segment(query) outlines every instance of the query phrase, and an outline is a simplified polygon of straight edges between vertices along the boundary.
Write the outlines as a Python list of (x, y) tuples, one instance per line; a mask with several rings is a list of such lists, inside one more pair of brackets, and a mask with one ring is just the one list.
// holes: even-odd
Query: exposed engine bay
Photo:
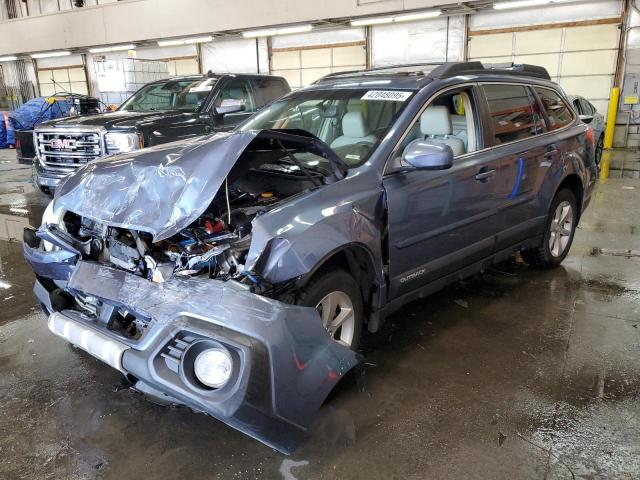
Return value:
[(285, 199), (319, 187), (336, 179), (329, 161), (315, 153), (285, 147), (280, 141), (267, 144), (259, 143), (252, 148), (247, 149), (227, 177), (210, 205), (196, 221), (173, 236), (154, 243), (150, 233), (115, 227), (67, 212), (64, 217), (64, 230), (72, 236), (86, 258), (125, 270), (160, 284), (173, 275), (191, 276), (202, 275), (223, 280), (232, 278), (247, 284), (257, 284), (258, 280), (244, 269), (245, 259), (250, 246), (253, 219), (268, 212)]

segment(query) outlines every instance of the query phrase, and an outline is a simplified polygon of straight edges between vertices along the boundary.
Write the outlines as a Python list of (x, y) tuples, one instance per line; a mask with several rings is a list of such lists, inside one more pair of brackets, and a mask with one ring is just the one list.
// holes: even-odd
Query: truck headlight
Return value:
[(134, 133), (114, 132), (105, 134), (105, 142), (107, 153), (111, 154), (116, 153), (128, 152), (142, 148), (142, 136), (138, 133)]
[(228, 382), (232, 374), (233, 368), (233, 361), (229, 352), (222, 348), (212, 348), (202, 351), (196, 358), (194, 364), (194, 372), (199, 381), (212, 388), (221, 388)]

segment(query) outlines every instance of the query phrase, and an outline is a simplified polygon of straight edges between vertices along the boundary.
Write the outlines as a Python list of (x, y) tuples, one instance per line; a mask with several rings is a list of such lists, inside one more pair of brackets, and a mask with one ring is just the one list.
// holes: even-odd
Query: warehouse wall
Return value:
[[(491, 62), (524, 62), (544, 65), (567, 92), (585, 95), (603, 114), (607, 108), (609, 90), (613, 83), (619, 36), (617, 22), (602, 25), (574, 26), (576, 22), (597, 22), (621, 16), (622, 0), (607, 0), (507, 11), (488, 10), (468, 16), (470, 39), (465, 38), (465, 20), (462, 15), (414, 22), (371, 26), (368, 44), (364, 28), (352, 28), (316, 31), (305, 34), (272, 37), (270, 52), (266, 39), (220, 38), (200, 46), (200, 63), (203, 71), (271, 72), (286, 76), (294, 88), (306, 85), (325, 74), (336, 71), (398, 64), (463, 60), (468, 39), (468, 58)], [(329, 0), (313, 3), (297, 0), (240, 0), (233, 2), (218, 0), (90, 0), (85, 8), (72, 10), (70, 0), (59, 0), (66, 12), (6, 21), (0, 24), (3, 40), (0, 44), (0, 55), (30, 51), (125, 42), (194, 34), (236, 28), (240, 29), (328, 18), (341, 18), (428, 7), (435, 4), (454, 3), (431, 0)], [(185, 74), (199, 71), (198, 46), (189, 46), (138, 48), (137, 57), (168, 60), (170, 73)], [(618, 116), (615, 143), (621, 146), (627, 138), (630, 145), (640, 145), (640, 104), (627, 105), (621, 100), (621, 112)], [(627, 75), (637, 75), (637, 85), (640, 90), (640, 14), (632, 10), (625, 64)], [(40, 2), (44, 13), (57, 11), (58, 0), (31, 0), (17, 3), (37, 14)], [(76, 56), (38, 61), (38, 69), (46, 69), (48, 62), (69, 64)], [(88, 61), (89, 85), (96, 87), (89, 54)], [(105, 55), (109, 58), (124, 58), (126, 51)], [(13, 70), (9, 62), (4, 68), (7, 73)], [(24, 30), (31, 32), (25, 39)]]
[[(25, 52), (108, 44), (211, 32), (317, 20), (323, 18), (339, 18), (431, 7), (456, 1), (444, 0), (324, 0), (320, 2), (308, 0), (239, 0), (232, 2), (225, 0), (128, 0), (72, 10), (61, 13), (16, 19), (3, 22), (1, 27), (3, 40), (0, 44), (0, 55)], [(31, 32), (27, 37), (23, 32)]]
[(372, 63), (373, 67), (398, 64), (407, 64), (431, 62), (462, 61), (464, 56), (464, 16), (452, 16), (451, 17), (431, 19), (423, 21), (373, 26), (371, 34)]
[[(13, 107), (17, 106), (38, 94), (38, 87), (35, 69), (33, 63), (28, 60), (20, 62), (6, 62), (2, 63), (2, 79), (4, 83), (0, 85), (4, 96), (6, 88), (6, 92), (10, 97), (10, 105)], [(24, 67), (19, 69), (19, 63)]]
[(629, 14), (629, 21), (627, 27), (626, 47), (624, 54), (624, 85), (621, 93), (614, 137), (614, 147), (640, 147), (640, 103), (634, 103), (640, 99), (640, 13), (632, 8)]
[(346, 28), (311, 32), (302, 34), (281, 36), (272, 38), (272, 43), (270, 65), (271, 72), (286, 78), (293, 89), (298, 88), (309, 84), (321, 77), (334, 72), (364, 69), (367, 65), (366, 36), (363, 28)]
[(203, 72), (212, 71), (218, 73), (226, 73), (230, 72), (243, 73), (268, 73), (269, 69), (268, 50), (266, 38), (253, 39), (233, 38), (232, 39), (222, 40), (217, 39), (213, 42), (201, 44), (201, 54), (202, 68)]
[(514, 62), (535, 64), (546, 67), (554, 81), (559, 82), (568, 93), (585, 96), (602, 114), (607, 112), (609, 94), (614, 81), (618, 51), (621, 4), (618, 0), (591, 4), (559, 5), (542, 9), (517, 10), (507, 15), (503, 12), (481, 13), (470, 18), (469, 59), (492, 63)]

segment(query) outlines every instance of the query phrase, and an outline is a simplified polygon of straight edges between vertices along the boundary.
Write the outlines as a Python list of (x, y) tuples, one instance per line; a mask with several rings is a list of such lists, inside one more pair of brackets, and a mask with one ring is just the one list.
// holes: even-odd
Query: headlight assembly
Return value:
[(105, 143), (108, 155), (109, 154), (128, 152), (142, 148), (143, 144), (141, 133), (134, 133), (114, 132), (105, 134)]

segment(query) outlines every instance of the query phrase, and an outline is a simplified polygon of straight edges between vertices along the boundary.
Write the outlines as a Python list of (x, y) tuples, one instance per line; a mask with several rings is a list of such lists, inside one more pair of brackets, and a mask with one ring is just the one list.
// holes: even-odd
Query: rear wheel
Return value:
[(596, 145), (595, 154), (595, 161), (597, 166), (600, 167), (600, 166), (602, 155), (604, 148), (604, 134), (602, 134), (599, 138)]
[(530, 265), (542, 268), (550, 268), (559, 265), (568, 254), (573, 240), (578, 219), (576, 198), (572, 191), (565, 189), (556, 194), (551, 206), (543, 237), (540, 244), (533, 248), (522, 251), (522, 257)]
[(358, 349), (363, 321), (363, 304), (359, 287), (351, 275), (342, 270), (331, 270), (311, 281), (299, 294), (297, 304), (316, 308), (321, 318), (323, 326), (333, 340), (353, 350)]

